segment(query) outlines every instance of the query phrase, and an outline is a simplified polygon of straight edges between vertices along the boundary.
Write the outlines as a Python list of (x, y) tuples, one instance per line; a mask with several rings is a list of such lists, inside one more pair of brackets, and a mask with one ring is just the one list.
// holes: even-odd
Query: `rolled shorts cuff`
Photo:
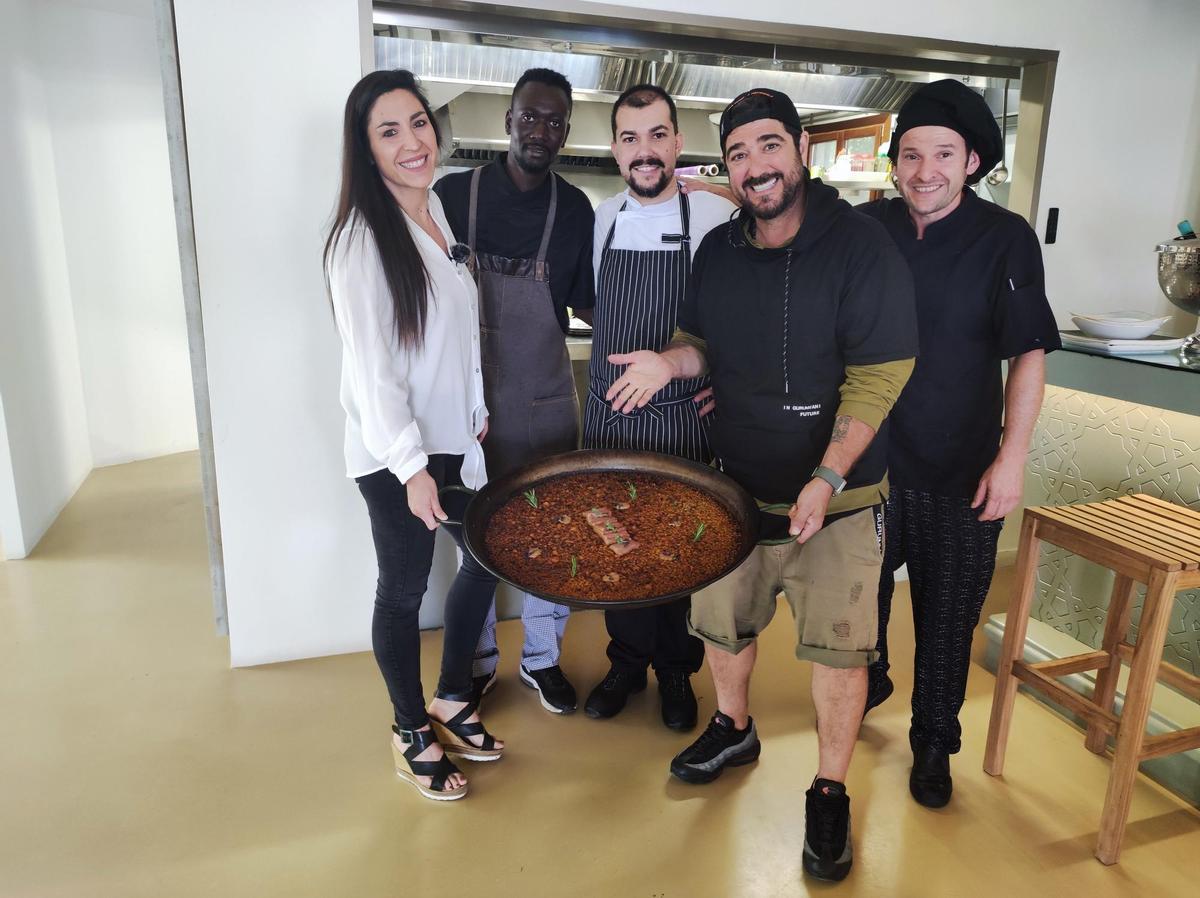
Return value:
[(796, 647), (795, 654), (798, 660), (816, 663), (826, 667), (837, 669), (850, 669), (868, 666), (878, 660), (879, 652), (873, 649), (869, 650), (842, 650), (811, 646), (801, 644)]
[(707, 644), (731, 654), (737, 654), (757, 640), (757, 634), (746, 637), (741, 637), (734, 639), (730, 639), (709, 634), (695, 628), (692, 623), (689, 616), (687, 623), (687, 629), (689, 633)]

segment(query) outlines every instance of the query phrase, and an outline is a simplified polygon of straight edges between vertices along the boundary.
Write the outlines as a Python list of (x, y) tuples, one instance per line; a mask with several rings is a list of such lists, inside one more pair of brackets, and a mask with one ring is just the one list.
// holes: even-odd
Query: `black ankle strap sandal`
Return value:
[[(415, 759), (431, 746), (439, 742), (432, 729), (424, 730), (406, 730), (393, 726), (393, 730), (406, 747), (402, 750), (392, 742), (397, 775), (414, 786), (422, 795), (430, 799), (443, 801), (459, 799), (467, 795), (466, 783), (454, 788), (446, 788), (450, 775), (460, 772), (446, 754), (436, 761)], [(417, 777), (431, 777), (431, 782), (428, 787), (419, 782)], [(402, 759), (407, 769), (400, 765)]]

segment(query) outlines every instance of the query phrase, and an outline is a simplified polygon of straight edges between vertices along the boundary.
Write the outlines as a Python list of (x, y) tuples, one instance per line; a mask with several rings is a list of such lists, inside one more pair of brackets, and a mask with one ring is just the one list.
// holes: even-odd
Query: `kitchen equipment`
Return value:
[(1002, 157), (999, 165), (985, 177), (987, 182), (990, 186), (998, 186), (1006, 182), (1009, 176), (1009, 171), (1006, 166), (1007, 117), (1009, 81), (1007, 78), (1004, 83), (1003, 110), (1001, 123), (1002, 143)]
[(1141, 339), (1107, 339), (1090, 336), (1076, 330), (1065, 330), (1060, 332), (1060, 338), (1064, 347), (1074, 347), (1092, 352), (1110, 355), (1128, 355), (1161, 352), (1175, 352), (1181, 349), (1187, 338), (1156, 335)]
[[(1158, 283), (1164, 294), (1173, 305), (1193, 315), (1200, 315), (1200, 240), (1186, 219), (1177, 226), (1181, 235), (1158, 245)], [(1185, 343), (1181, 351), (1185, 356), (1200, 357), (1200, 321), (1197, 330)]]
[[(657, 605), (689, 595), (725, 576), (741, 563), (757, 545), (776, 545), (790, 542), (792, 537), (760, 541), (761, 512), (786, 512), (790, 505), (771, 505), (760, 509), (754, 499), (739, 485), (716, 468), (685, 459), (651, 452), (628, 450), (580, 450), (561, 454), (530, 463), (488, 483), (477, 492), (458, 486), (444, 488), (441, 493), (458, 492), (471, 496), (459, 521), (450, 520), (443, 523), (461, 526), (466, 547), (485, 569), (506, 582), (513, 582), (499, 571), (488, 553), (485, 537), (492, 515), (514, 495), (536, 489), (540, 483), (558, 476), (586, 472), (655, 475), (675, 479), (707, 494), (725, 507), (739, 527), (739, 548), (732, 562), (716, 575), (691, 585), (686, 589), (668, 594), (633, 600), (607, 599), (583, 599), (543, 593), (534, 593), (552, 602), (579, 608), (630, 608)], [(512, 583), (519, 589), (527, 590), (527, 585)]]
[(1153, 316), (1148, 313), (1132, 311), (1120, 311), (1112, 313), (1092, 314), (1071, 313), (1072, 319), (1080, 330), (1087, 336), (1109, 340), (1140, 340), (1149, 337), (1170, 320), (1172, 316)]

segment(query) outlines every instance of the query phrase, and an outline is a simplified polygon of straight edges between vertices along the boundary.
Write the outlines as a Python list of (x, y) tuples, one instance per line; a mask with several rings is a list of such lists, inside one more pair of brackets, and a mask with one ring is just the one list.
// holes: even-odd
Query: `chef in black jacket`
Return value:
[[(909, 791), (925, 807), (944, 807), (952, 793), (948, 756), (960, 750), (959, 711), (964, 700), (972, 637), (993, 575), (997, 541), (1005, 516), (1022, 501), (1025, 457), (1043, 396), (1045, 353), (1061, 346), (1045, 292), (1043, 266), (1036, 234), (1021, 217), (978, 197), (971, 189), (1001, 158), (1003, 138), (992, 112), (979, 94), (949, 78), (923, 86), (902, 107), (890, 146), (899, 196), (855, 207), (882, 222), (909, 264), (915, 284), (920, 347), (915, 369), (891, 414), (888, 460), (891, 491), (886, 504), (886, 553), (879, 592), (879, 660), (870, 667), (868, 710), (891, 695), (886, 632), (896, 569), (907, 563), (914, 617), (916, 648), (910, 741), (914, 756)], [(1002, 379), (1001, 361), (1008, 360), (1008, 381)]]
[[(585, 195), (550, 170), (569, 132), (572, 97), (571, 85), (561, 74), (547, 69), (530, 69), (516, 82), (505, 124), (511, 146), (490, 165), (443, 177), (434, 187), (457, 239), (469, 246), (480, 295), (482, 376), (490, 420), (483, 446), (489, 478), (494, 479), (540, 457), (578, 448), (578, 401), (565, 341), (569, 306), (587, 319), (594, 302), (592, 267), (593, 208)], [(558, 664), (569, 609), (526, 593), (523, 603), (524, 642), (519, 673), (522, 683), (536, 690), (544, 707), (555, 714), (575, 711), (577, 695)], [(480, 637), (474, 668), (476, 700), (492, 687), (498, 662), (494, 607)]]

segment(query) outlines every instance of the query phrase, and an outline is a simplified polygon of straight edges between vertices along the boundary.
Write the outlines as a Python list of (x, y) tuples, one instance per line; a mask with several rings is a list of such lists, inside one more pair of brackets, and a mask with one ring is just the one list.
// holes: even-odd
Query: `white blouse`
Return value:
[[(363, 223), (352, 224), (340, 237), (330, 261), (329, 279), (336, 321), (343, 345), (340, 398), (347, 415), (344, 446), (347, 476), (360, 477), (386, 468), (404, 483), (426, 466), (430, 454), (464, 455), (461, 479), (467, 487), (478, 488), (486, 482), (484, 458), (477, 436), (487, 418), (481, 372), (477, 287), (465, 264), (452, 261), (423, 229), (405, 214), (404, 219), (423, 259), (430, 280), (424, 342), (417, 348), (401, 347), (397, 338), (392, 301), (372, 231)], [(455, 242), (437, 194), (428, 191), (429, 211), (450, 247)]]

